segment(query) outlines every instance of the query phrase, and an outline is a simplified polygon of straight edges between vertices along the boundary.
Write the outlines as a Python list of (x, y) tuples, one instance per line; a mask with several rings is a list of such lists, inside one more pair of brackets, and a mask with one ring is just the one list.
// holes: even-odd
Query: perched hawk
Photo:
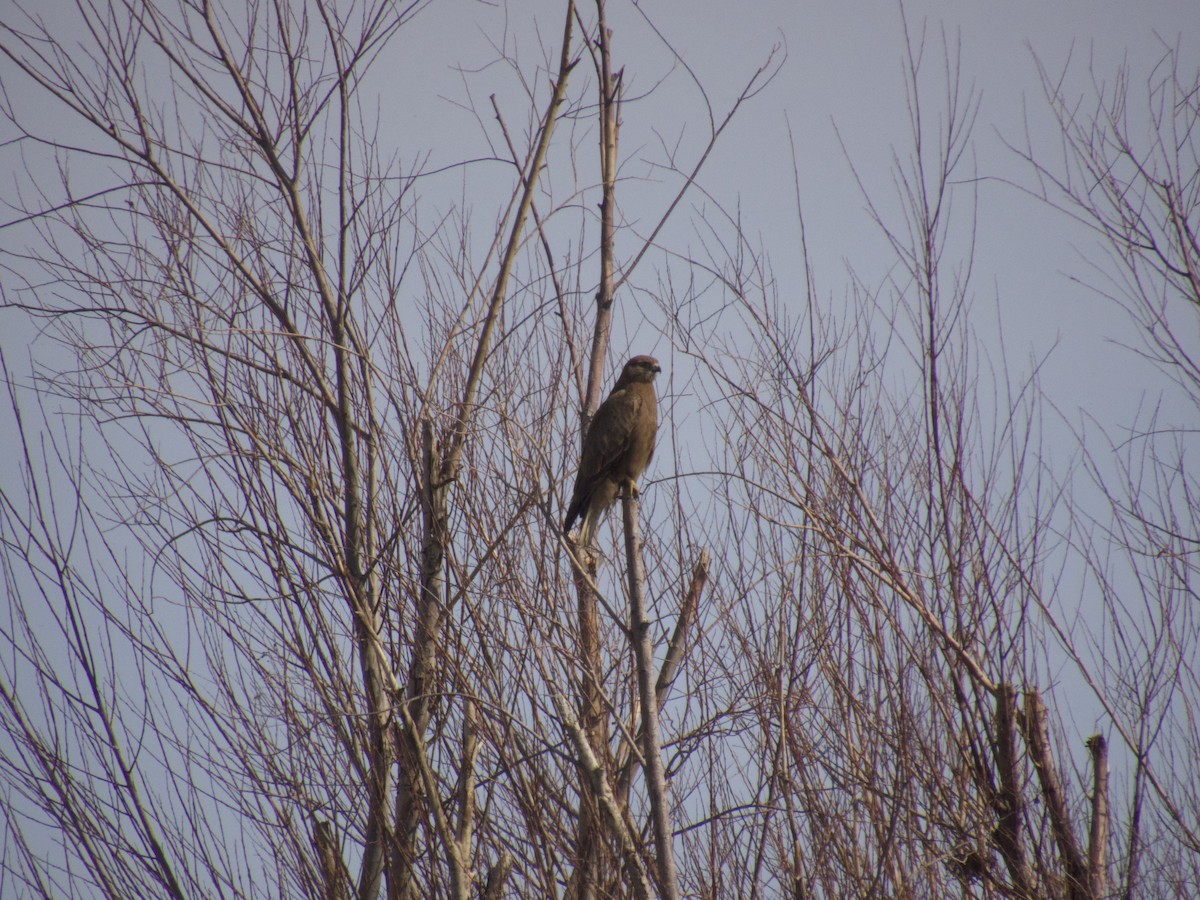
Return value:
[(596, 412), (584, 440), (580, 465), (572, 497), (565, 516), (564, 532), (568, 534), (577, 518), (584, 517), (579, 539), (580, 546), (591, 547), (601, 517), (614, 502), (622, 486), (627, 486), (636, 494), (636, 480), (646, 468), (654, 451), (657, 427), (657, 404), (652, 382), (661, 369), (655, 358), (640, 354), (627, 362), (611, 392)]

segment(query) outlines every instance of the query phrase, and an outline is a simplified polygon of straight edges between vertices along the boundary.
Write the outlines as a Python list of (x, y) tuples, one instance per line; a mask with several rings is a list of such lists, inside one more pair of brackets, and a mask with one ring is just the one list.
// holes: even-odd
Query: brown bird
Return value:
[(581, 459), (572, 497), (564, 521), (564, 533), (569, 533), (577, 518), (583, 517), (579, 540), (580, 546), (591, 547), (602, 516), (615, 501), (623, 485), (637, 495), (636, 481), (651, 460), (655, 446), (657, 427), (657, 404), (652, 382), (661, 369), (656, 358), (639, 354), (628, 361), (609, 395), (596, 411), (583, 443)]

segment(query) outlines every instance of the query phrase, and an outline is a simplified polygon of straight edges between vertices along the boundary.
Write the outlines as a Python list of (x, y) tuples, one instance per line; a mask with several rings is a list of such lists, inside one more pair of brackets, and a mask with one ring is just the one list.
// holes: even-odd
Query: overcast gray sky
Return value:
[[(1094, 235), (1022, 190), (1035, 184), (1031, 170), (1006, 144), (1028, 145), (1050, 162), (1059, 156), (1060, 136), (1040, 82), (1036, 59), (1055, 77), (1065, 72), (1068, 92), (1094, 103), (1092, 78), (1111, 88), (1120, 66), (1128, 65), (1135, 93), (1170, 47), (1186, 72), (1199, 65), (1200, 6), (1184, 0), (1148, 3), (1014, 0), (1010, 2), (905, 2), (904, 7), (885, 1), (775, 3), (643, 3), (655, 24), (703, 84), (719, 117), (777, 44), (787, 57), (774, 82), (743, 109), (702, 173), (703, 189), (728, 210), (740, 209), (746, 228), (769, 255), (781, 299), (804, 302), (792, 150), (818, 294), (835, 308), (849, 292), (848, 266), (874, 287), (887, 276), (895, 260), (868, 213), (851, 161), (873, 202), (894, 213), (893, 154), (906, 158), (911, 148), (904, 81), (905, 19), (913, 42), (926, 42), (920, 86), (925, 115), (940, 115), (947, 82), (942, 43), (959, 50), (959, 86), (979, 97), (970, 155), (959, 174), (978, 179), (974, 221), (968, 203), (957, 206), (961, 229), (977, 228), (972, 284), (974, 326), (991, 361), (1018, 383), (1036, 367), (1053, 412), (1045, 418), (1044, 461), (1060, 478), (1079, 451), (1072, 433), (1083, 427), (1102, 455), (1109, 439), (1120, 443), (1135, 420), (1160, 401), (1170, 424), (1187, 424), (1195, 410), (1174, 393), (1166, 375), (1116, 343), (1137, 344), (1128, 316), (1074, 279), (1091, 278), (1103, 252)], [(461, 105), (433, 102), (438, 95), (462, 103), (470, 96), (490, 126), (489, 91), (496, 91), (502, 105), (513, 74), (495, 63), (494, 42), (525, 58), (538, 57), (538, 40), (552, 49), (558, 40), (559, 12), (553, 1), (493, 6), (458, 0), (431, 7), (382, 68), (395, 71), (398, 84), (427, 86), (429, 106), (411, 107), (409, 90), (399, 89), (392, 135), (402, 157), (431, 152), (430, 167), (463, 157), (463, 147), (482, 147), (480, 126)], [(636, 223), (653, 222), (676, 185), (637, 160), (661, 157), (661, 145), (681, 144), (684, 165), (690, 165), (708, 132), (705, 100), (631, 4), (610, 4), (616, 58), (626, 67), (627, 97), (653, 90), (652, 100), (627, 104), (621, 134), (625, 174), (649, 179), (625, 183), (618, 196), (623, 215)], [(709, 201), (692, 193), (692, 219), (677, 217), (670, 239), (677, 250), (691, 249), (699, 240), (694, 223)], [(1066, 711), (1084, 735), (1094, 730), (1093, 710), (1083, 703)], [(630, 351), (670, 355), (661, 338), (658, 346), (629, 346)], [(456, 177), (447, 179), (448, 190), (463, 190)], [(476, 174), (469, 190), (487, 190)], [(617, 336), (613, 366), (624, 350)]]
[[(1001, 179), (1030, 185), (1030, 173), (1003, 142), (1023, 142), (1027, 126), (1035, 149), (1052, 156), (1058, 140), (1037, 75), (1033, 54), (1085, 94), (1089, 69), (1109, 84), (1123, 62), (1137, 78), (1153, 69), (1168, 45), (1179, 49), (1185, 69), (1197, 59), (1200, 7), (1188, 0), (1006, 0), (1002, 2), (909, 2), (902, 4), (911, 36), (926, 33), (925, 102), (935, 113), (945, 78), (940, 57), (942, 35), (961, 46), (961, 84), (980, 95), (970, 164), (979, 181), (978, 242), (973, 282), (981, 333), (1000, 308), (1012, 365), (1051, 352), (1044, 373), (1050, 396), (1065, 409), (1081, 404), (1103, 419), (1125, 420), (1141, 400), (1140, 381), (1154, 377), (1150, 370), (1112, 367), (1109, 339), (1126, 339), (1127, 320), (1066, 277), (1087, 274), (1082, 258), (1094, 256), (1090, 237)], [(791, 143), (794, 139), (800, 191), (819, 291), (834, 298), (845, 292), (847, 262), (868, 282), (886, 274), (886, 247), (867, 215), (838, 136), (876, 203), (890, 201), (892, 149), (907, 153), (908, 126), (902, 70), (904, 43), (900, 5), (890, 0), (757, 0), (753, 2), (661, 2), (641, 4), (708, 91), (714, 110), (722, 114), (755, 68), (779, 45), (787, 58), (772, 85), (743, 109), (703, 172), (702, 185), (728, 209), (740, 206), (749, 231), (759, 236), (781, 284), (800, 283)], [(479, 123), (462, 105), (470, 97), (489, 121), (488, 93), (496, 91), (502, 105), (515, 82), (512, 71), (495, 62), (499, 43), (527, 61), (556, 46), (561, 26), (558, 2), (530, 0), (509, 4), (443, 0), (432, 4), (399, 37), (379, 64), (381, 139), (409, 169), (427, 152), (431, 168), (486, 149)], [(622, 148), (657, 155), (656, 140), (681, 141), (684, 162), (707, 128), (703, 99), (632, 4), (613, 3), (609, 14), (630, 97), (654, 88), (653, 102), (629, 103), (623, 122)], [(626, 216), (650, 220), (669, 191), (647, 182), (642, 189), (626, 186), (619, 199)], [(1, 158), (4, 194), (24, 189), (18, 156), (10, 148)], [(4, 87), (54, 121), (62, 113), (26, 95), (27, 83)], [(49, 19), (66, 23), (73, 18), (66, 0), (40, 4)], [(456, 174), (423, 188), (423, 193), (444, 189), (456, 200), (464, 186)], [(0, 246), (12, 247), (24, 239), (20, 230), (0, 230)], [(516, 116), (521, 98), (513, 96), (510, 111)], [(626, 172), (637, 175), (635, 157)]]
[[(729, 211), (740, 209), (746, 228), (768, 254), (783, 298), (802, 298), (792, 147), (818, 294), (836, 305), (848, 290), (848, 265), (869, 285), (881, 283), (893, 261), (869, 215), (849, 162), (885, 215), (893, 199), (892, 153), (909, 154), (908, 116), (902, 70), (905, 42), (901, 5), (887, 0), (747, 3), (642, 3), (661, 34), (657, 37), (634, 3), (610, 4), (616, 58), (627, 70), (622, 145), (629, 180), (619, 194), (621, 212), (636, 225), (655, 221), (678, 184), (643, 161), (662, 158), (661, 145), (680, 144), (680, 163), (690, 167), (708, 132), (706, 100), (663, 43), (669, 40), (705, 89), (715, 114), (722, 116), (752, 73), (774, 52), (784, 62), (772, 84), (743, 108), (701, 174), (703, 189)], [(1030, 171), (1004, 143), (1030, 142), (1035, 151), (1053, 160), (1059, 138), (1038, 78), (1035, 55), (1051, 73), (1067, 72), (1068, 89), (1087, 97), (1091, 74), (1109, 86), (1124, 63), (1136, 89), (1170, 47), (1178, 50), (1184, 70), (1197, 66), (1200, 7), (1189, 0), (1080, 0), (980, 2), (910, 2), (902, 6), (912, 41), (925, 40), (921, 98), (928, 114), (938, 114), (946, 83), (941, 42), (960, 48), (959, 85), (979, 96), (971, 153), (960, 173), (978, 178), (977, 241), (972, 282), (977, 330), (998, 359), (1002, 327), (1008, 366), (1018, 378), (1044, 359), (1042, 388), (1070, 424), (1087, 415), (1117, 432), (1168, 385), (1164, 376), (1111, 341), (1134, 342), (1127, 317), (1071, 278), (1090, 276), (1088, 262), (1101, 257), (1094, 237), (1019, 188), (1033, 183)], [(500, 47), (522, 61), (528, 74), (545, 54), (557, 52), (562, 12), (556, 0), (486, 3), (475, 0), (443, 0), (431, 4), (395, 41), (377, 65), (381, 149), (406, 168), (432, 168), (489, 153), (483, 124), (493, 133), (488, 95), (494, 92), (503, 111), (521, 128), (527, 104), (512, 69), (497, 61)], [(491, 214), (486, 191), (494, 186), (497, 199), (509, 190), (510, 172), (485, 166), (451, 172), (421, 182), (423, 202), (444, 193), (446, 206), (463, 200)], [(48, 175), (53, 171), (32, 147), (0, 150), (0, 192), (8, 197), (31, 192), (23, 162)], [(32, 110), (50, 130), (74, 127), (21, 80), (4, 84), (11, 100)], [(678, 250), (696, 245), (695, 217), (709, 201), (693, 192), (691, 215), (676, 216), (669, 239)], [(0, 337), (8, 351), (23, 349), (31, 334), (27, 322), (13, 321)], [(68, 0), (50, 0), (40, 6), (48, 20), (69, 28), (74, 16)], [(0, 248), (17, 249), (31, 234), (27, 228), (0, 229)], [(636, 348), (667, 355), (659, 346)]]
[[(936, 114), (945, 77), (941, 56), (942, 37), (961, 46), (960, 82), (980, 95), (973, 140), (974, 159), (962, 170), (978, 176), (978, 241), (973, 279), (978, 330), (985, 335), (1002, 319), (1010, 365), (1019, 372), (1047, 354), (1043, 383), (1052, 400), (1069, 415), (1079, 406), (1109, 424), (1125, 422), (1158, 386), (1155, 372), (1108, 343), (1129, 338), (1126, 318), (1068, 277), (1088, 275), (1085, 260), (1097, 257), (1091, 236), (1007, 182), (1032, 185), (1031, 172), (1004, 143), (1024, 143), (1027, 129), (1035, 149), (1052, 159), (1059, 140), (1038, 77), (1034, 54), (1051, 73), (1065, 72), (1081, 97), (1089, 90), (1089, 70), (1110, 85), (1121, 63), (1129, 65), (1135, 86), (1159, 62), (1168, 46), (1180, 50), (1185, 69), (1196, 60), (1200, 7), (1186, 0), (1129, 3), (1118, 0), (1009, 0), (1005, 2), (910, 2), (903, 5), (911, 36), (927, 35), (923, 102)], [(889, 264), (886, 247), (868, 216), (838, 136), (876, 203), (891, 201), (891, 155), (908, 151), (907, 109), (901, 70), (905, 41), (899, 4), (882, 0), (644, 3), (643, 7), (703, 83), (718, 114), (726, 109), (751, 73), (778, 43), (787, 59), (772, 85), (744, 108), (703, 172), (703, 186), (728, 208), (740, 207), (750, 232), (761, 238), (781, 285), (801, 284), (790, 139), (795, 142), (800, 194), (819, 291), (833, 298), (845, 293), (847, 262), (867, 281), (883, 277)], [(558, 40), (559, 12), (554, 2), (496, 4), (454, 0), (432, 4), (380, 67), (396, 77), (395, 115), (383, 98), (384, 123), (403, 158), (430, 150), (432, 165), (452, 161), (464, 146), (482, 146), (479, 126), (465, 110), (438, 97), (462, 101), (470, 94), (488, 117), (487, 93), (512, 80), (505, 67), (493, 64), (496, 43), (534, 58)], [(626, 66), (628, 95), (656, 89), (655, 102), (630, 103), (623, 118), (622, 147), (626, 153), (657, 139), (701, 142), (707, 126), (702, 98), (631, 4), (610, 5), (616, 57)], [(623, 188), (619, 202), (629, 218), (652, 217), (662, 196), (648, 185)], [(414, 87), (425, 101), (414, 105)]]
[[(1135, 91), (1170, 47), (1188, 72), (1200, 66), (1200, 6), (1194, 1), (1003, 0), (999, 2), (906, 2), (902, 8), (892, 0), (641, 3), (661, 33), (656, 35), (633, 3), (612, 2), (609, 10), (616, 59), (627, 71), (621, 155), (627, 160), (619, 198), (622, 216), (643, 236), (679, 183), (650, 164), (678, 143), (681, 166), (690, 167), (708, 135), (707, 104), (722, 117), (755, 69), (771, 58), (783, 62), (773, 82), (744, 107), (709, 161), (684, 213), (670, 226), (669, 245), (683, 253), (704, 239), (697, 223), (713, 203), (740, 213), (746, 230), (769, 257), (781, 299), (799, 306), (805, 299), (796, 203), (803, 209), (818, 295), (834, 309), (850, 291), (849, 267), (869, 286), (884, 283), (894, 259), (866, 210), (863, 189), (886, 215), (895, 213), (892, 161), (911, 152), (903, 69), (906, 20), (910, 39), (926, 46), (920, 89), (927, 112), (938, 115), (947, 86), (942, 40), (959, 60), (958, 85), (978, 98), (971, 153), (960, 174), (977, 187), (977, 206), (960, 205), (963, 234), (977, 229), (972, 286), (976, 330), (994, 363), (1004, 355), (1015, 382), (1043, 361), (1041, 387), (1063, 419), (1049, 422), (1048, 455), (1074, 456), (1069, 429), (1090, 416), (1115, 438), (1166, 391), (1166, 416), (1177, 423), (1195, 410), (1178, 402), (1165, 375), (1112, 342), (1137, 343), (1127, 316), (1073, 279), (1090, 277), (1089, 262), (1103, 258), (1094, 236), (1021, 189), (1033, 185), (1032, 172), (1007, 145), (1029, 142), (1034, 152), (1053, 160), (1060, 139), (1039, 81), (1035, 55), (1049, 73), (1065, 72), (1068, 94), (1090, 95), (1093, 77), (1108, 85), (1127, 64)], [(556, 54), (562, 15), (560, 0), (514, 0), (510, 4), (439, 0), (399, 34), (372, 74), (378, 87), (380, 151), (404, 168), (429, 170), (489, 154), (490, 92), (519, 132), (529, 105), (514, 71), (498, 60), (502, 48), (532, 73), (543, 54)], [(421, 181), (418, 191), (434, 208), (463, 202), (489, 217), (512, 189), (512, 169), (498, 163), (448, 171)], [(30, 176), (53, 175), (52, 161), (10, 144), (0, 150), (0, 201), (31, 194)], [(4, 92), (52, 131), (74, 127), (20, 81), (5, 80)], [(9, 268), (32, 231), (25, 226), (0, 229), (0, 282), (9, 301), (20, 284)], [(22, 361), (34, 329), (28, 320), (9, 314), (0, 329), (0, 345), (12, 363)], [(47, 21), (71, 22), (67, 0), (46, 0)], [(0, 488), (14, 490), (10, 453), (0, 453)], [(670, 358), (665, 336), (630, 349)], [(627, 323), (636, 323), (636, 297), (620, 296)], [(613, 349), (614, 365), (631, 342), (618, 334)], [(667, 45), (679, 53), (706, 94), (674, 58)], [(542, 83), (535, 109), (545, 103)]]

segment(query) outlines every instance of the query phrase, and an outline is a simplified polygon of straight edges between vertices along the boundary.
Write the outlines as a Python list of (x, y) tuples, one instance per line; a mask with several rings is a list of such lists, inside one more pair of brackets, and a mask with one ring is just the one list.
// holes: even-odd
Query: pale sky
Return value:
[[(1107, 406), (1122, 420), (1140, 400), (1127, 371), (1108, 364), (1110, 339), (1126, 338), (1124, 317), (1066, 278), (1087, 273), (1080, 257), (1094, 257), (1089, 238), (1043, 205), (995, 179), (1031, 184), (1028, 170), (1002, 142), (1022, 143), (1027, 121), (1035, 148), (1052, 158), (1058, 139), (1035, 71), (1034, 52), (1052, 73), (1069, 66), (1068, 82), (1086, 94), (1089, 59), (1097, 77), (1110, 84), (1120, 63), (1128, 63), (1135, 83), (1160, 60), (1167, 45), (1178, 49), (1185, 69), (1200, 62), (1200, 6), (1188, 0), (1054, 0), (911, 2), (903, 3), (911, 35), (927, 34), (924, 104), (936, 114), (944, 77), (940, 49), (942, 34), (961, 43), (961, 83), (979, 92), (971, 163), (979, 182), (976, 263), (973, 279), (982, 332), (999, 303), (1009, 355), (1017, 369), (1055, 347), (1044, 372), (1052, 398), (1068, 408), (1078, 401), (1100, 416)], [(773, 83), (742, 110), (702, 172), (702, 186), (730, 210), (740, 207), (748, 231), (760, 238), (782, 286), (800, 277), (789, 127), (795, 145), (800, 192), (818, 289), (832, 298), (845, 293), (847, 262), (869, 283), (885, 273), (886, 246), (868, 218), (837, 133), (877, 204), (891, 201), (891, 148), (906, 155), (908, 126), (901, 70), (904, 44), (899, 4), (885, 0), (757, 0), (753, 2), (642, 3), (708, 91), (715, 113), (721, 116), (755, 68), (779, 45), (787, 58)], [(462, 106), (470, 96), (490, 128), (489, 92), (521, 126), (522, 101), (512, 71), (495, 61), (501, 42), (531, 67), (545, 52), (556, 53), (561, 33), (560, 5), (552, 0), (488, 3), (477, 0), (439, 0), (421, 13), (378, 63), (381, 140), (409, 169), (428, 152), (428, 169), (487, 151), (478, 122)], [(690, 166), (708, 127), (700, 94), (632, 4), (612, 3), (609, 12), (616, 58), (626, 69), (628, 96), (655, 89), (647, 100), (627, 104), (621, 149), (634, 153), (625, 172), (637, 176), (639, 158), (662, 158), (657, 140), (680, 141), (680, 160)], [(674, 183), (625, 187), (618, 199), (626, 216), (642, 222), (655, 218)], [(22, 189), (19, 159), (11, 147), (0, 152), (0, 197)], [(28, 102), (53, 128), (62, 113), (24, 94), (25, 83), (4, 85), (17, 104)], [(457, 173), (422, 186), (424, 197), (445, 190), (450, 203), (461, 199), (464, 183)], [(68, 0), (35, 4), (52, 22), (72, 19)], [(23, 239), (18, 231), (0, 230), (0, 247), (13, 247)], [(676, 220), (676, 240), (688, 244), (690, 227), (683, 215)], [(487, 187), (472, 174), (471, 192)]]
[[(913, 2), (903, 4), (911, 36), (926, 34), (922, 103), (936, 116), (944, 93), (942, 39), (961, 44), (960, 84), (979, 95), (971, 153), (961, 174), (978, 178), (976, 265), (971, 279), (976, 329), (996, 361), (1003, 352), (1015, 381), (1044, 358), (1041, 386), (1066, 423), (1047, 422), (1048, 433), (1064, 439), (1086, 414), (1115, 435), (1170, 385), (1161, 374), (1112, 341), (1134, 342), (1127, 317), (1071, 278), (1088, 276), (1087, 260), (1100, 258), (1092, 236), (1010, 183), (1032, 184), (1029, 169), (1003, 143), (1023, 143), (1026, 123), (1034, 150), (1053, 160), (1059, 139), (1037, 76), (1034, 53), (1081, 96), (1089, 94), (1089, 69), (1107, 85), (1125, 62), (1137, 87), (1169, 48), (1177, 48), (1184, 71), (1200, 65), (1200, 7), (1191, 1)], [(892, 155), (910, 152), (903, 78), (904, 37), (899, 5), (884, 1), (663, 2), (641, 4), (705, 88), (718, 119), (777, 44), (783, 64), (773, 82), (741, 110), (700, 176), (703, 189), (729, 211), (740, 210), (746, 229), (769, 256), (781, 298), (803, 300), (792, 148), (818, 294), (834, 307), (847, 296), (849, 265), (869, 285), (878, 285), (893, 264), (846, 161), (847, 152), (875, 203), (893, 210)], [(523, 135), (528, 104), (513, 70), (498, 61), (498, 46), (517, 55), (529, 77), (545, 54), (558, 53), (562, 6), (552, 0), (523, 0), (509, 4), (446, 0), (434, 3), (396, 38), (376, 67), (381, 149), (408, 171), (426, 157), (425, 170), (490, 153), (480, 122), (495, 136), (488, 96), (492, 92), (518, 135)], [(700, 91), (632, 4), (610, 4), (615, 60), (626, 68), (626, 97), (621, 142), (628, 180), (618, 192), (622, 214), (639, 226), (655, 221), (678, 184), (649, 166), (678, 141), (680, 164), (690, 168), (707, 135), (707, 113)], [(487, 218), (511, 189), (511, 170), (496, 164), (423, 179), (420, 194), (433, 205), (466, 202)], [(699, 246), (696, 224), (711, 203), (694, 191), (665, 238), (681, 251)], [(0, 198), (30, 189), (14, 147), (0, 150)], [(60, 112), (6, 79), (5, 90), (52, 129), (64, 126)], [(10, 358), (22, 356), (32, 332), (10, 315), (0, 338)], [(18, 250), (28, 231), (0, 229), (0, 250)], [(65, 0), (52, 0), (40, 7), (51, 21), (69, 21)], [(670, 347), (657, 335), (653, 345), (628, 348), (669, 357)], [(616, 336), (613, 366), (626, 351)], [(1060, 463), (1075, 454), (1065, 439)], [(651, 261), (640, 274), (652, 283)], [(535, 107), (545, 103), (544, 80)]]
[[(1179, 49), (1184, 70), (1200, 61), (1200, 7), (1186, 0), (1129, 3), (1116, 0), (1010, 0), (995, 2), (906, 2), (903, 7), (913, 39), (925, 29), (927, 53), (923, 76), (927, 114), (937, 114), (944, 80), (941, 38), (961, 43), (961, 84), (980, 96), (972, 143), (974, 157), (961, 171), (979, 176), (977, 249), (972, 283), (981, 334), (1002, 320), (1010, 366), (1021, 374), (1048, 352), (1043, 385), (1064, 412), (1081, 405), (1103, 421), (1123, 422), (1136, 410), (1156, 373), (1107, 341), (1129, 339), (1125, 316), (1069, 280), (1089, 273), (1083, 259), (1096, 258), (1091, 236), (999, 178), (1031, 185), (1030, 171), (1003, 142), (1023, 144), (1027, 122), (1034, 148), (1053, 160), (1059, 139), (1037, 76), (1034, 53), (1053, 74), (1064, 70), (1081, 97), (1089, 90), (1089, 60), (1096, 76), (1110, 85), (1120, 64), (1129, 64), (1135, 87), (1162, 57), (1167, 46)], [(908, 153), (908, 125), (902, 73), (904, 42), (899, 4), (878, 0), (740, 3), (642, 3), (706, 88), (718, 117), (777, 43), (787, 55), (775, 81), (741, 111), (706, 166), (700, 181), (728, 209), (740, 208), (748, 230), (761, 238), (781, 285), (801, 277), (795, 250), (798, 236), (789, 131), (795, 142), (800, 194), (819, 292), (832, 297), (844, 295), (847, 262), (868, 282), (885, 274), (887, 249), (868, 216), (837, 136), (838, 132), (874, 201), (886, 207), (892, 198), (891, 155)], [(432, 4), (379, 67), (395, 77), (396, 93), (382, 98), (383, 121), (403, 159), (429, 149), (432, 165), (454, 160), (464, 147), (483, 148), (479, 126), (465, 110), (436, 98), (465, 102), (468, 89), (490, 126), (488, 95), (515, 84), (488, 44), (504, 40), (528, 59), (539, 59), (538, 42), (556, 48), (562, 21), (554, 2), (498, 4), (455, 0)], [(656, 95), (625, 110), (621, 149), (657, 156), (656, 135), (682, 144), (681, 160), (691, 164), (708, 123), (699, 93), (630, 3), (609, 6), (616, 58), (626, 67), (628, 95), (655, 88)], [(653, 218), (663, 197), (650, 184), (625, 187), (618, 200), (629, 217)], [(678, 241), (690, 240), (682, 218), (676, 222)]]
[[(1091, 77), (1108, 86), (1125, 63), (1136, 91), (1170, 47), (1186, 73), (1200, 69), (1200, 3), (1195, 0), (967, 0), (948, 2), (908, 0), (903, 6), (911, 37), (927, 36), (921, 96), (927, 115), (938, 115), (946, 90), (941, 41), (961, 47), (959, 84), (979, 98), (972, 143), (960, 175), (977, 186), (976, 206), (958, 205), (963, 235), (976, 228), (973, 324), (990, 361), (1020, 383), (1036, 364), (1052, 411), (1045, 422), (1047, 463), (1058, 468), (1077, 454), (1070, 435), (1086, 418), (1118, 440), (1137, 416), (1161, 400), (1169, 424), (1188, 424), (1196, 409), (1180, 402), (1166, 375), (1116, 343), (1137, 343), (1128, 316), (1073, 279), (1093, 277), (1088, 264), (1104, 257), (1093, 235), (1020, 189), (1033, 184), (1031, 170), (1004, 144), (1031, 142), (1034, 152), (1053, 162), (1060, 141), (1037, 75), (1035, 53), (1050, 73), (1066, 72), (1068, 92), (1091, 100)], [(640, 5), (704, 87), (718, 120), (776, 45), (777, 77), (741, 110), (699, 177), (704, 192), (691, 192), (663, 239), (678, 252), (698, 251), (704, 236), (699, 225), (714, 203), (741, 215), (745, 230), (769, 257), (780, 298), (798, 305), (805, 301), (795, 197), (803, 211), (818, 298), (835, 310), (850, 290), (849, 266), (869, 286), (879, 287), (894, 265), (889, 248), (868, 214), (850, 162), (884, 215), (895, 211), (892, 162), (910, 153), (903, 65), (905, 40), (899, 4), (885, 0), (712, 2), (644, 0)], [(522, 144), (530, 105), (514, 70), (498, 60), (500, 47), (518, 57), (526, 77), (536, 77), (539, 60), (558, 53), (562, 10), (559, 0), (436, 0), (389, 45), (371, 74), (378, 97), (380, 150), (406, 170), (428, 170), (491, 154), (486, 136), (497, 137), (488, 96), (492, 93)], [(690, 169), (708, 134), (707, 110), (701, 91), (631, 2), (610, 3), (615, 62), (625, 67), (626, 97), (621, 136), (624, 177), (617, 202), (635, 232), (644, 234), (673, 196), (679, 181), (653, 168), (667, 147), (679, 146), (679, 165)], [(422, 178), (418, 192), (431, 209), (465, 203), (477, 213), (476, 241), (513, 187), (512, 169), (496, 162)], [(31, 193), (30, 174), (54, 188), (54, 169), (36, 150), (2, 143), (12, 136), (0, 122), (0, 224), (12, 220), (11, 198)], [(0, 63), (6, 97), (52, 132), (74, 127)], [(0, 347), (23, 378), (34, 328), (23, 314), (0, 315)], [(19, 299), (13, 270), (30, 228), (0, 228), (0, 282), (6, 303)], [(673, 350), (662, 334), (632, 337), (618, 324), (609, 371), (629, 352), (651, 352), (667, 362)], [(0, 490), (22, 490), (4, 434), (0, 433)], [(637, 326), (636, 296), (627, 290), (618, 297), (623, 325)], [(69, 0), (39, 3), (48, 21), (70, 21)], [(1088, 709), (1067, 709), (1082, 736), (1094, 730)], [(655, 259), (638, 270), (641, 286), (653, 286)], [(542, 70), (533, 107), (540, 112), (547, 98)], [(11, 16), (11, 0), (0, 0), (0, 16)], [(570, 140), (570, 127), (559, 126), (558, 140)], [(1200, 335), (1200, 315), (1185, 322)]]
[[(1014, 389), (1036, 366), (1047, 400), (1042, 461), (1060, 477), (1079, 451), (1073, 432), (1087, 430), (1090, 450), (1106, 452), (1098, 427), (1117, 443), (1146, 411), (1160, 402), (1167, 422), (1188, 426), (1194, 416), (1162, 372), (1117, 343), (1137, 344), (1127, 315), (1073, 279), (1094, 278), (1091, 264), (1104, 259), (1096, 237), (1020, 189), (1034, 184), (1029, 167), (1004, 145), (1030, 143), (1050, 163), (1059, 157), (1060, 138), (1039, 80), (1035, 57), (1056, 77), (1065, 70), (1068, 91), (1093, 103), (1091, 77), (1110, 88), (1122, 63), (1128, 65), (1135, 93), (1169, 48), (1177, 50), (1183, 72), (1200, 67), (1200, 6), (1186, 0), (1150, 3), (1010, 0), (995, 2), (905, 2), (910, 37), (926, 34), (921, 98), (926, 116), (940, 114), (946, 81), (941, 40), (961, 45), (959, 83), (979, 96), (970, 155), (960, 175), (978, 178), (975, 257), (971, 283), (974, 326), (992, 365), (1006, 368)], [(874, 203), (894, 211), (893, 155), (910, 153), (908, 116), (902, 71), (905, 41), (899, 5), (891, 2), (642, 3), (706, 89), (718, 119), (776, 43), (786, 50), (786, 61), (769, 87), (746, 105), (724, 136), (700, 178), (705, 190), (730, 211), (740, 209), (745, 227), (769, 255), (781, 298), (803, 300), (791, 140), (817, 293), (835, 309), (849, 292), (848, 264), (868, 285), (878, 286), (894, 262), (846, 162), (848, 153)], [(661, 146), (679, 142), (681, 163), (690, 167), (706, 134), (707, 112), (699, 92), (630, 4), (610, 5), (616, 59), (626, 67), (627, 95), (655, 94), (625, 109), (621, 141), (629, 176), (651, 173), (643, 159), (661, 159)], [(401, 37), (396, 65), (399, 83), (429, 86), (428, 93), (463, 101), (469, 90), (490, 126), (489, 93), (512, 85), (512, 75), (499, 65), (480, 68), (497, 55), (487, 45), (503, 35), (504, 8), (460, 0), (433, 6), (410, 35)], [(479, 126), (463, 109), (445, 103), (409, 110), (401, 89), (395, 142), (402, 155), (429, 149), (432, 165), (463, 155), (462, 146), (482, 147)], [(561, 21), (556, 3), (510, 4), (506, 46), (538, 58), (530, 23), (536, 14), (543, 44), (556, 49)], [(629, 182), (619, 192), (620, 209), (632, 220), (654, 221), (677, 182)], [(681, 251), (698, 245), (694, 220), (708, 207), (704, 197), (691, 194), (692, 208), (676, 219), (670, 237)], [(1082, 735), (1094, 732), (1096, 710), (1085, 703), (1062, 710)], [(657, 346), (629, 345), (629, 352), (671, 353), (661, 338)], [(970, 205), (957, 206), (961, 230), (971, 226)], [(1071, 668), (1045, 674), (1074, 685)], [(624, 351), (617, 336), (611, 362), (616, 367)], [(456, 58), (469, 73), (448, 70)], [(470, 191), (487, 190), (475, 176)]]

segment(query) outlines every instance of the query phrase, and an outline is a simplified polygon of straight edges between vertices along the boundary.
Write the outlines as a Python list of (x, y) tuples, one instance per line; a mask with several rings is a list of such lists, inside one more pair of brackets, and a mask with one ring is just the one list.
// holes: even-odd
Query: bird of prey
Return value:
[(657, 404), (652, 382), (661, 369), (656, 358), (640, 354), (628, 360), (609, 395), (596, 411), (583, 443), (581, 459), (572, 497), (564, 521), (564, 533), (569, 533), (577, 518), (584, 517), (578, 542), (581, 547), (591, 547), (601, 518), (614, 502), (622, 486), (637, 494), (636, 480), (646, 468), (653, 454), (657, 429)]

